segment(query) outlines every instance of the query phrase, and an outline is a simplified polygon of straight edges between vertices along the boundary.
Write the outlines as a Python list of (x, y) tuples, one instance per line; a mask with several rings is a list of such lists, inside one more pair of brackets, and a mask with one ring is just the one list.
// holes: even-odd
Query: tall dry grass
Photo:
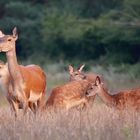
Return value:
[(139, 113), (129, 111), (119, 112), (112, 109), (102, 104), (98, 105), (94, 104), (91, 108), (83, 111), (78, 111), (80, 110), (73, 109), (68, 112), (63, 111), (57, 112), (46, 112), (38, 114), (35, 116), (30, 112), (25, 116), (19, 116), (16, 121), (11, 113), (10, 113), (8, 109), (0, 109), (0, 140), (72, 140), (94, 140), (92, 139), (99, 140), (139, 140), (140, 136), (140, 120)]
[[(0, 140), (140, 140), (140, 114), (137, 112), (133, 112), (128, 110), (123, 112), (120, 112), (108, 107), (96, 98), (96, 100), (92, 107), (89, 109), (81, 111), (74, 109), (70, 110), (70, 112), (61, 111), (57, 112), (51, 112), (47, 111), (43, 113), (40, 113), (35, 116), (29, 111), (26, 116), (22, 117), (22, 112), (19, 117), (15, 120), (14, 116), (11, 112), (8, 104), (6, 100), (4, 95), (0, 97)], [(96, 72), (103, 75), (108, 84), (109, 89), (113, 91), (140, 86), (140, 80), (129, 73), (116, 73), (115, 68), (111, 67), (106, 70), (99, 66), (91, 68), (91, 72)], [(47, 74), (47, 84), (48, 88), (47, 95), (49, 96), (51, 89), (68, 81), (69, 79), (69, 75), (67, 70), (65, 64), (50, 64), (52, 65), (43, 66)]]

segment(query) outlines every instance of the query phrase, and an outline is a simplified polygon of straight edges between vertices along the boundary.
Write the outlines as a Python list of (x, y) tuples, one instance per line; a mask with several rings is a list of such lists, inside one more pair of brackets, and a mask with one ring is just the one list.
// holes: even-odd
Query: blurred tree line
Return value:
[(17, 26), (19, 33), (19, 39), (17, 42), (17, 53), (21, 60), (27, 59), (39, 59), (43, 64), (48, 60), (78, 60), (85, 61), (90, 60), (97, 61), (101, 63), (110, 64), (110, 63), (115, 64), (125, 63), (134, 64), (140, 61), (140, 4), (139, 0), (72, 0), (8, 0), (0, 0), (0, 28), (6, 33), (10, 33), (13, 27)]

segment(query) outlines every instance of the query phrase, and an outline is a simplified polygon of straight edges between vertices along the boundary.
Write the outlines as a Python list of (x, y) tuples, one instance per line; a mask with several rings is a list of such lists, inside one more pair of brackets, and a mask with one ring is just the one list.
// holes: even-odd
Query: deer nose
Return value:
[(86, 79), (86, 76), (83, 76), (83, 79)]
[(87, 97), (89, 94), (88, 92), (85, 93)]

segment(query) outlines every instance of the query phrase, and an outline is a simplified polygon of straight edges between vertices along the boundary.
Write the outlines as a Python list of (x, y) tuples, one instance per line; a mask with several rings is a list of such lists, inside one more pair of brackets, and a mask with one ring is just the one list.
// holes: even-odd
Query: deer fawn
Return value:
[[(6, 35), (1, 32), (3, 31), (0, 31), (0, 51), (6, 53), (7, 61), (8, 63), (7, 68), (9, 80), (8, 81), (6, 84), (7, 89), (7, 98), (11, 106), (15, 113), (15, 116), (17, 116), (18, 110), (19, 108), (23, 108), (25, 114), (29, 106), (32, 110), (32, 111), (36, 112), (37, 109), (38, 108), (42, 108), (44, 100), (45, 100), (46, 84), (46, 77), (45, 73), (39, 66), (35, 65), (29, 65), (27, 66), (19, 65), (17, 61), (16, 52), (16, 41), (18, 37), (16, 28), (14, 28), (13, 31), (13, 35)], [(35, 106), (37, 103), (37, 108)]]
[(139, 88), (128, 90), (121, 91), (114, 95), (110, 95), (106, 89), (104, 87), (103, 83), (101, 81), (100, 77), (97, 76), (95, 82), (96, 83), (91, 84), (91, 85), (87, 91), (86, 93), (88, 97), (91, 96), (95, 96), (95, 94), (98, 94), (100, 98), (104, 101), (104, 103), (112, 107), (114, 107), (121, 110), (123, 109), (132, 108), (136, 110), (138, 110), (140, 107), (140, 88)]
[[(84, 64), (82, 65), (78, 68), (75, 70), (74, 69), (72, 65), (69, 65), (69, 71), (70, 77), (70, 81), (77, 81), (85, 79), (86, 80), (90, 82), (90, 83), (95, 82), (96, 77), (98, 76), (102, 78), (100, 75), (92, 73), (86, 73), (82, 72), (83, 69), (85, 65)], [(92, 104), (95, 98), (95, 96), (89, 96), (91, 97), (87, 97), (89, 104)]]
[(74, 81), (74, 80), (78, 81), (82, 79), (85, 79), (89, 81), (90, 82), (95, 82), (96, 77), (98, 76), (102, 78), (101, 75), (93, 73), (85, 73), (82, 71), (85, 66), (84, 64), (82, 65), (78, 68), (75, 70), (74, 69), (72, 65), (69, 65), (69, 71), (70, 77), (70, 81)]
[(65, 108), (66, 110), (70, 110), (68, 109), (78, 106), (82, 104), (87, 104), (87, 99), (85, 95), (87, 90), (90, 85), (90, 83), (86, 80), (81, 80), (79, 81), (72, 81), (65, 84), (61, 86), (59, 86), (53, 89), (50, 95), (50, 96), (47, 101), (46, 104), (47, 107), (61, 108)]

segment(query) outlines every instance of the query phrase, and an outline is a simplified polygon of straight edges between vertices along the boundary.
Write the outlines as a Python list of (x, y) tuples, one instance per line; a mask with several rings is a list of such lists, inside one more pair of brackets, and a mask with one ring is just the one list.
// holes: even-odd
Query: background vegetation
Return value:
[[(11, 34), (12, 28), (17, 26), (19, 34), (19, 38), (17, 42), (17, 52), (18, 60), (22, 62), (22, 64), (30, 64), (32, 63), (41, 65), (47, 73), (47, 96), (49, 95), (52, 88), (69, 80), (68, 67), (69, 63), (73, 64), (75, 67), (80, 65), (82, 62), (86, 64), (85, 70), (97, 73), (102, 74), (108, 84), (109, 90), (113, 91), (136, 87), (140, 86), (140, 4), (139, 0), (0, 0), (0, 29), (6, 34)], [(97, 97), (95, 102), (91, 108), (82, 112), (77, 110), (73, 110), (68, 113), (62, 111), (58, 113), (48, 112), (34, 116), (29, 112), (25, 117), (21, 116), (15, 121), (14, 116), (9, 110), (8, 103), (5, 95), (0, 95), (0, 139), (19, 140), (26, 140), (37, 139), (45, 140), (64, 139), (68, 140), (72, 138), (74, 140), (90, 140), (94, 139), (99, 140), (105, 140), (103, 139), (114, 140), (139, 140), (140, 136), (140, 120), (139, 113), (126, 111), (121, 114), (115, 110), (110, 108), (105, 105)], [(5, 54), (0, 53), (0, 60), (6, 60)]]
[(120, 114), (116, 111), (102, 104), (103, 105), (96, 105), (94, 104), (92, 108), (89, 109), (91, 110), (86, 110), (81, 112), (77, 110), (72, 110), (68, 113), (61, 111), (58, 113), (51, 112), (51, 113), (47, 112), (47, 111), (42, 114), (37, 114), (37, 116), (36, 117), (31, 114), (31, 112), (25, 116), (20, 116), (15, 122), (13, 115), (9, 113), (11, 112), (8, 110), (0, 109), (0, 130), (1, 134), (0, 136), (1, 140), (5, 139), (12, 140), (48, 140), (72, 140), (70, 139), (77, 140), (94, 140), (92, 139), (99, 140), (139, 140), (140, 136), (140, 118), (138, 113), (131, 112), (127, 111)]
[(65, 60), (74, 62), (79, 61), (94, 61), (103, 65), (114, 64), (116, 65), (124, 63), (129, 64), (134, 64), (139, 63), (140, 59), (140, 4), (139, 0), (72, 0), (39, 0), (41, 1), (33, 0), (0, 0), (0, 29), (7, 33), (11, 33), (12, 28), (17, 25), (19, 32), (19, 39), (17, 43), (17, 53), (22, 61), (26, 59), (35, 60), (39, 63), (43, 64), (51, 60), (56, 61), (60, 61)]

